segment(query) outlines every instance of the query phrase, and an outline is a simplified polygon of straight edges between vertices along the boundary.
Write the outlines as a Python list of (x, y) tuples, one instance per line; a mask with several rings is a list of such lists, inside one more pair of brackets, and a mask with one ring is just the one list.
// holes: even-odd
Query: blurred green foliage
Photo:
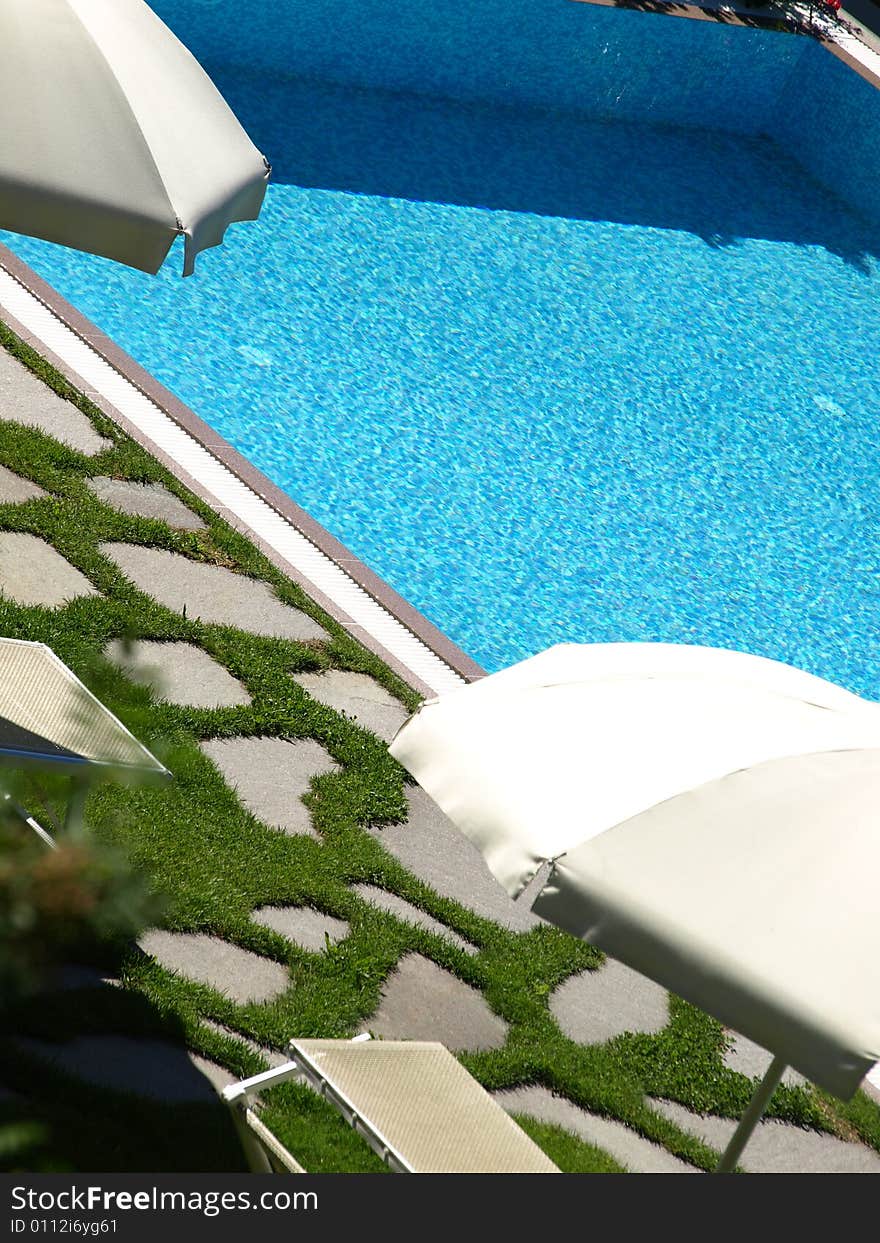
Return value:
[(131, 937), (159, 915), (159, 904), (142, 877), (134, 873), (122, 851), (96, 842), (81, 833), (60, 836), (53, 850), (7, 810), (0, 818), (0, 999), (7, 1002), (43, 986), (50, 971), (61, 962), (70, 961), (108, 939)]

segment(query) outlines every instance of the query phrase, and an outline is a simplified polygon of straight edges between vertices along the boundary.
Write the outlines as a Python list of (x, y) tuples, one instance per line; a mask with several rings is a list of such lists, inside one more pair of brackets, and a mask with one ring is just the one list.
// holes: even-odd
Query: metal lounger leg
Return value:
[(222, 1093), (222, 1098), (230, 1108), (235, 1126), (252, 1173), (271, 1174), (276, 1172), (267, 1155), (267, 1149), (273, 1153), (278, 1161), (292, 1173), (306, 1173), (295, 1159), (254, 1115), (249, 1106), (249, 1095), (301, 1076), (301, 1071), (296, 1062), (291, 1061), (280, 1066), (229, 1086)]

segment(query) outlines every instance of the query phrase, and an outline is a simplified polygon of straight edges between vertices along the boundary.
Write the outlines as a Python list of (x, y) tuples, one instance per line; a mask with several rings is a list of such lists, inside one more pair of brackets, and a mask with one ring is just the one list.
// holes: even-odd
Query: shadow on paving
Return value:
[(187, 1053), (182, 1025), (143, 996), (101, 981), (98, 970), (93, 980), (79, 979), (79, 987), (56, 986), (18, 1003), (0, 1018), (0, 1171), (172, 1171), (184, 1169), (243, 1171), (246, 1167), (231, 1119), (207, 1073), (220, 1069)]

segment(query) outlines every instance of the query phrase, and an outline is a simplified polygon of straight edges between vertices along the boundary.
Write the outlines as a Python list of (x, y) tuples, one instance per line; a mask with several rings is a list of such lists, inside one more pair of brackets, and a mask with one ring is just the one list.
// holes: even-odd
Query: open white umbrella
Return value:
[(228, 223), (258, 218), (270, 169), (196, 60), (142, 0), (0, 0), (0, 228), (56, 242), (156, 273), (177, 236), (185, 235), (185, 275), (192, 272), (196, 254), (221, 242)]
[(718, 1169), (731, 1169), (788, 1063), (842, 1099), (850, 1097), (880, 1055), (880, 901), (880, 706), (778, 662), (725, 650), (663, 644), (562, 645), (424, 705), (400, 730), (390, 750), (484, 855), (490, 868), (512, 895), (521, 891), (546, 862), (552, 866), (532, 909), (680, 995), (776, 1055)]

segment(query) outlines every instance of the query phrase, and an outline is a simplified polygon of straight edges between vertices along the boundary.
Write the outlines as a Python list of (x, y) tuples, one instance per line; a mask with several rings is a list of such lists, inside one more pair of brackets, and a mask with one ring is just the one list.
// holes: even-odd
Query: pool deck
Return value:
[(570, 0), (574, 3), (585, 3), (608, 7), (628, 8), (675, 17), (749, 27), (788, 31), (817, 39), (826, 49), (875, 86), (880, 88), (880, 36), (856, 15), (842, 7), (837, 17), (822, 12), (821, 0), (814, 5), (803, 3), (781, 5), (767, 4), (722, 3), (709, 0), (696, 4), (671, 0)]

